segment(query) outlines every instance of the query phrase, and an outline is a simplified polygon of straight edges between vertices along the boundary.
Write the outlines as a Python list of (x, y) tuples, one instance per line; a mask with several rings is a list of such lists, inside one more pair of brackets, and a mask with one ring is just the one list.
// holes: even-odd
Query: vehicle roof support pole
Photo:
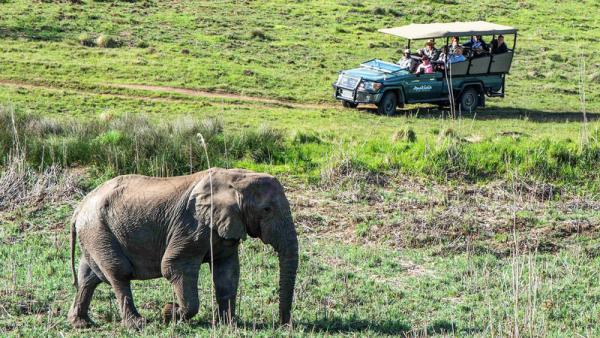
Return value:
[(450, 53), (449, 50), (449, 37), (446, 37), (446, 43), (445, 45), (448, 49), (448, 53), (446, 53), (444, 62), (444, 66), (446, 64)]

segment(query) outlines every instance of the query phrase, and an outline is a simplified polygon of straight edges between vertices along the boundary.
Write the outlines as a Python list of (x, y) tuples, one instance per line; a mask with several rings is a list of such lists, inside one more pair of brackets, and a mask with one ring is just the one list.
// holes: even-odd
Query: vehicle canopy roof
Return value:
[(513, 34), (517, 32), (516, 28), (482, 21), (475, 21), (473, 22), (434, 23), (430, 24), (412, 24), (400, 27), (379, 29), (380, 32), (397, 36), (412, 40), (437, 38), (442, 37), (462, 36), (504, 34)]

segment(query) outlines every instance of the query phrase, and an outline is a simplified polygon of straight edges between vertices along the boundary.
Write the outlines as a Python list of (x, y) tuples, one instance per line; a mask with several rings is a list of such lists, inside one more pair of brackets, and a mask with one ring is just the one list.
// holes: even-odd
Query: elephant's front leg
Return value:
[(221, 322), (230, 323), (232, 322), (235, 315), (235, 309), (237, 292), (240, 272), (238, 251), (236, 249), (233, 254), (228, 257), (220, 259), (214, 262), (214, 268), (213, 277), (215, 288), (216, 298), (218, 305), (218, 317)]
[(166, 323), (173, 318), (173, 313), (176, 320), (189, 320), (199, 312), (198, 287), (198, 277), (200, 262), (196, 261), (182, 261), (175, 265), (170, 270), (170, 275), (167, 277), (172, 284), (175, 294), (177, 300), (177, 304), (167, 304), (163, 310), (163, 318)]

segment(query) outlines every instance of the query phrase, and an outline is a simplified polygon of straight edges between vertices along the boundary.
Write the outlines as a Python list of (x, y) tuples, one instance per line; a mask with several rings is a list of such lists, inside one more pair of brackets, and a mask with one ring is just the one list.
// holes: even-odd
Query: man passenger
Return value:
[(499, 35), (497, 39), (492, 40), (490, 50), (491, 54), (500, 54), (508, 52), (508, 48), (504, 40), (504, 36), (503, 35)]
[(399, 66), (404, 69), (406, 69), (410, 72), (412, 72), (416, 65), (416, 60), (412, 58), (410, 53), (410, 49), (405, 49), (404, 52), (403, 56), (398, 62)]

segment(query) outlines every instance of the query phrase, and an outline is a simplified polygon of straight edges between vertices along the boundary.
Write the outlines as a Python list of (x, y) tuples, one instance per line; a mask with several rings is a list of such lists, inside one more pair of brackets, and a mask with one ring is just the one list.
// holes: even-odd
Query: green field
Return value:
[[(462, 0), (436, 1), (161, 1), (0, 1), (0, 336), (112, 335), (179, 336), (272, 336), (295, 335), (336, 336), (600, 336), (600, 55), (600, 3), (596, 1), (483, 1), (476, 4)], [(133, 290), (139, 310), (150, 322), (141, 333), (122, 329), (113, 293), (105, 284), (98, 289), (90, 312), (99, 327), (83, 331), (72, 330), (65, 318), (74, 293), (68, 266), (68, 221), (75, 205), (87, 191), (109, 178), (128, 172), (167, 177), (207, 169), (199, 133), (206, 139), (212, 166), (240, 167), (277, 174), (286, 187), (300, 237), (300, 261), (292, 328), (277, 328), (277, 262), (271, 250), (253, 240), (242, 243), (241, 297), (236, 326), (211, 326), (211, 295), (208, 268), (201, 269), (200, 312), (191, 322), (171, 326), (160, 323), (160, 308), (173, 297), (167, 280), (134, 282)], [(379, 34), (376, 29), (412, 23), (484, 20), (519, 27), (517, 50), (504, 99), (489, 99), (485, 109), (453, 119), (435, 106), (406, 106), (396, 117), (378, 116), (372, 106), (347, 111), (331, 98), (331, 85), (339, 71), (374, 57), (395, 61), (406, 41)]]

